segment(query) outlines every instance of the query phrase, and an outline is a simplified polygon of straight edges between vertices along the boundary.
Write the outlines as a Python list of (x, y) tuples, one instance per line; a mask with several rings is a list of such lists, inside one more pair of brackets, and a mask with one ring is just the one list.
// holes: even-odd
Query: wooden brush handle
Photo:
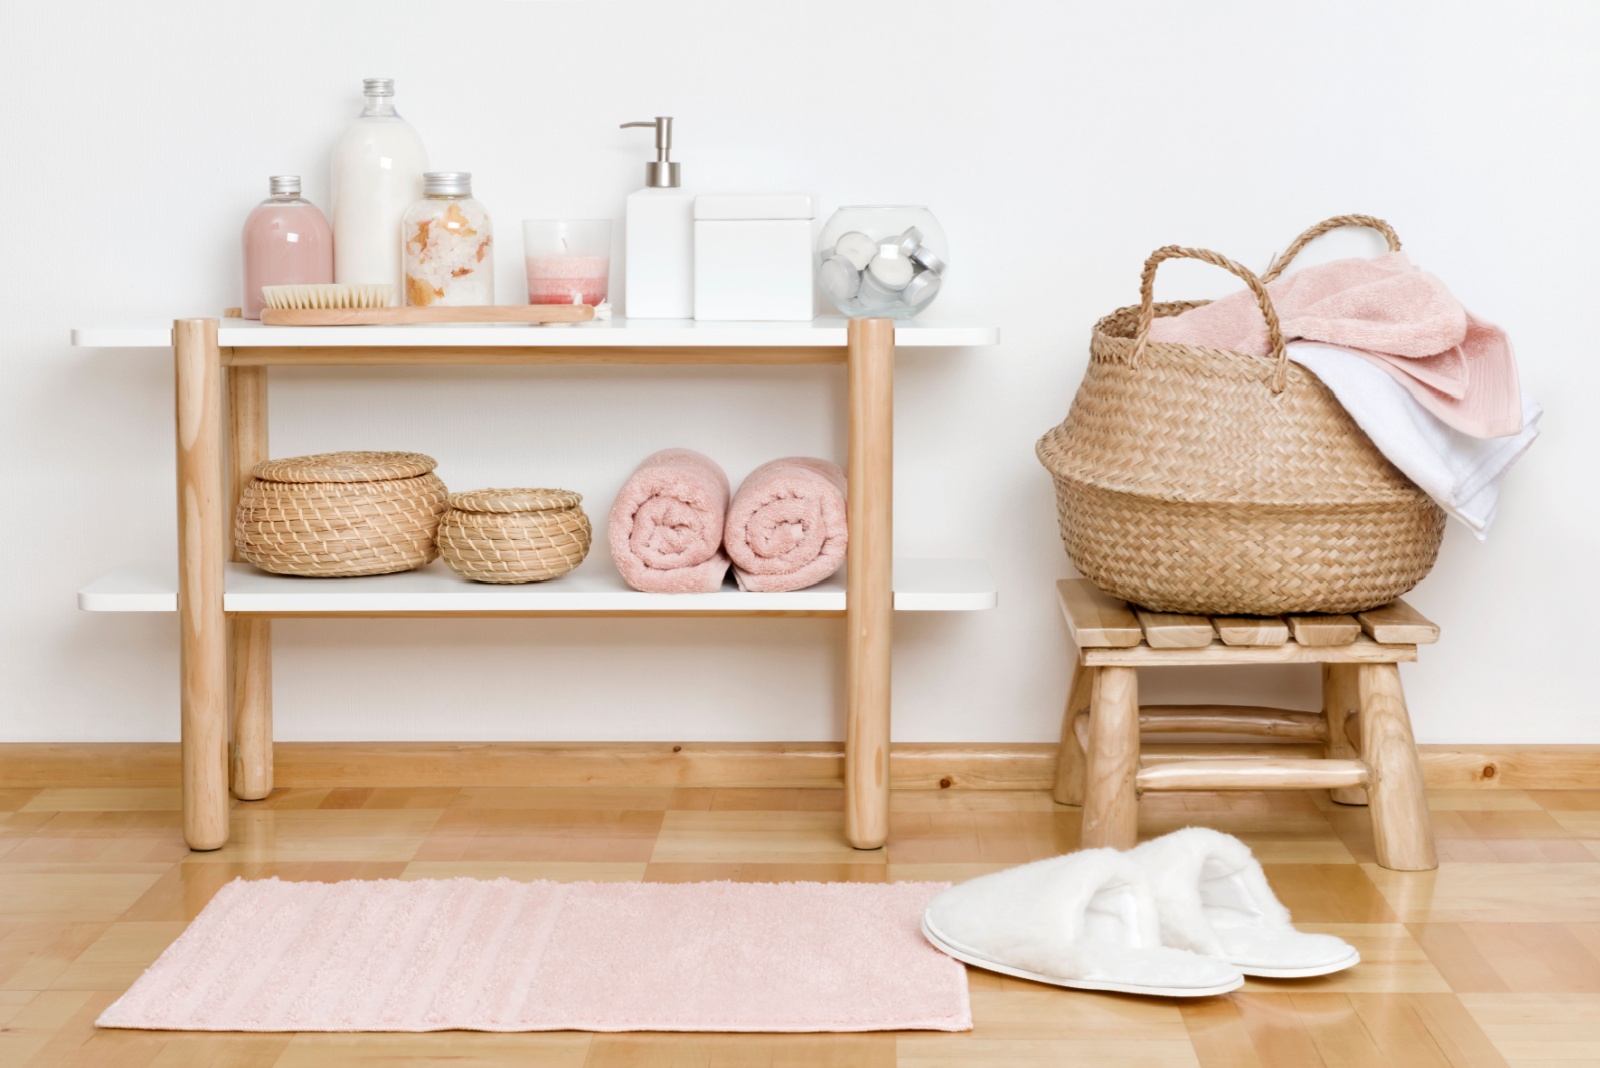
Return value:
[(292, 326), (391, 325), (441, 323), (556, 323), (585, 322), (594, 319), (594, 308), (588, 305), (568, 304), (504, 306), (391, 307), (363, 309), (263, 309), (260, 320), (264, 325)]

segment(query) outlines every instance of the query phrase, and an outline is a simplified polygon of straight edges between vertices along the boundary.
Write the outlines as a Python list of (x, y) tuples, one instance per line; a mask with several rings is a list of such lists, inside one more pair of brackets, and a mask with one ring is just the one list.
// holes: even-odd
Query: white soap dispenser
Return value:
[(657, 117), (653, 121), (624, 123), (621, 127), (654, 127), (657, 160), (647, 164), (647, 185), (627, 197), (625, 235), (625, 315), (630, 318), (664, 318), (687, 319), (694, 317), (694, 197), (680, 189), (680, 164), (669, 159), (672, 141), (672, 117)]

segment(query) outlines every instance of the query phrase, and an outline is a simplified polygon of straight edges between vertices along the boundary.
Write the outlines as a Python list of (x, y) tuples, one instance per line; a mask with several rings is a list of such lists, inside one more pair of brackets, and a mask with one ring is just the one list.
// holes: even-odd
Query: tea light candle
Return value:
[(893, 244), (884, 244), (868, 266), (867, 273), (870, 278), (884, 288), (890, 290), (901, 290), (912, 278), (916, 270), (909, 258), (901, 254), (899, 247)]
[(857, 271), (865, 270), (869, 263), (878, 251), (877, 243), (865, 234), (858, 232), (849, 232), (842, 235), (838, 240), (833, 254), (843, 258)]
[(835, 255), (825, 260), (819, 268), (819, 282), (825, 293), (836, 302), (843, 302), (855, 298), (861, 283), (861, 273), (845, 256)]

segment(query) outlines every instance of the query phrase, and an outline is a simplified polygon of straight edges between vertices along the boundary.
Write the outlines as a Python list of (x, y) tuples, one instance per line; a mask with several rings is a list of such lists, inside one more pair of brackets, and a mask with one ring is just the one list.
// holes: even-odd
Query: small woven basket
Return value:
[(578, 493), (556, 489), (511, 488), (478, 490), (452, 495), (438, 532), (438, 545), (446, 564), (465, 578), (486, 583), (511, 584), (544, 581), (564, 575), (579, 565), (590, 550), (592, 529)]
[[(1169, 246), (1153, 253), (1144, 266), (1140, 306), (1123, 308), (1095, 323), (1090, 364), (1066, 420), (1039, 440), (1036, 453), (1055, 479), (1060, 531), (1069, 558), (1083, 575), (1114, 596), (1155, 610), (1202, 614), (1348, 613), (1384, 604), (1414, 587), (1433, 567), (1446, 521), (1442, 510), (1385, 458), (1314, 375), (1290, 363), (1275, 310), (1264, 288), (1312, 238), (1342, 225), (1366, 225), (1383, 231), (1393, 251), (1401, 246), (1389, 224), (1367, 216), (1341, 216), (1313, 227), (1291, 244), (1262, 278), (1214, 252)], [(1254, 292), (1270, 332), (1272, 356), (1147, 340), (1153, 317), (1177, 315), (1207, 302), (1153, 303), (1153, 279), (1160, 262), (1188, 257), (1226, 268)]]
[(242, 559), (272, 573), (316, 577), (343, 577), (400, 572), (423, 566), (436, 557), (435, 535), (449, 495), (444, 483), (432, 473), (437, 463), (429, 456), (403, 452), (342, 452), (266, 461), (255, 466), (251, 482), (243, 489), (235, 521), (235, 543)]

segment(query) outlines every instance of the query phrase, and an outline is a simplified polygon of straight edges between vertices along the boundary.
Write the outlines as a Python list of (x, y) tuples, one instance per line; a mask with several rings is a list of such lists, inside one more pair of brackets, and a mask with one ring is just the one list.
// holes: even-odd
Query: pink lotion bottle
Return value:
[(333, 235), (327, 219), (315, 205), (301, 197), (299, 176), (274, 176), (270, 178), (270, 197), (259, 204), (246, 219), (242, 236), (244, 293), (243, 318), (258, 320), (265, 305), (262, 286), (333, 283)]

